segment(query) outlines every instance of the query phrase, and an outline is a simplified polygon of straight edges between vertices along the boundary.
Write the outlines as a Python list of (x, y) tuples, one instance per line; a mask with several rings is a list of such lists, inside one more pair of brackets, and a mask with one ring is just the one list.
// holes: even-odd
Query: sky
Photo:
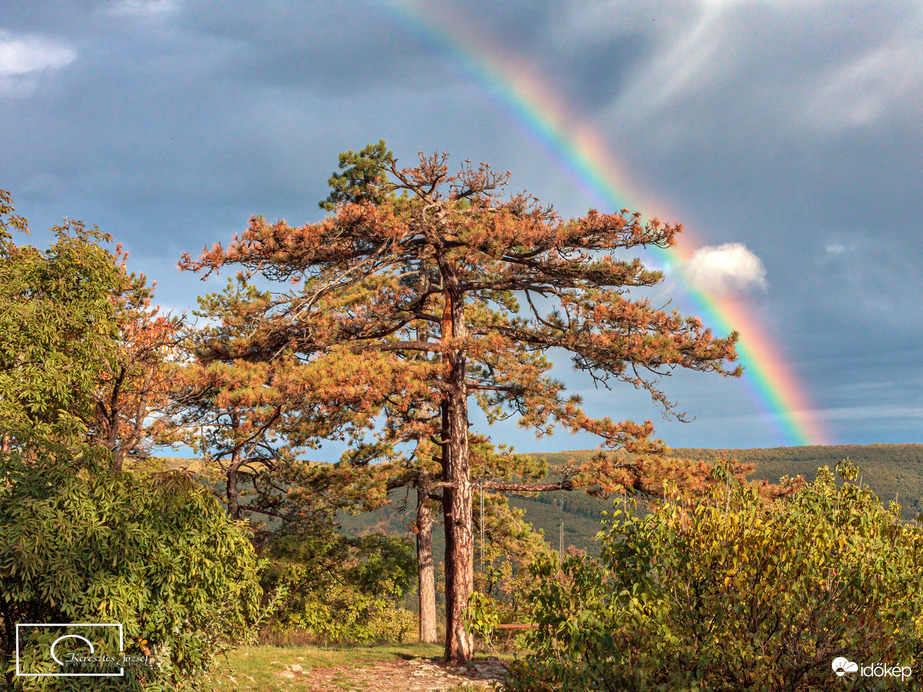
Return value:
[[(745, 374), (740, 380), (678, 370), (662, 386), (692, 422), (665, 420), (645, 396), (630, 389), (597, 390), (557, 357), (553, 374), (583, 396), (589, 414), (654, 421), (658, 436), (674, 447), (744, 448), (794, 444), (923, 443), (923, 194), (923, 2), (695, 2), (615, 1), (521, 2), (357, 0), (349, 3), (159, 0), (40, 0), (0, 5), (0, 189), (11, 191), (18, 211), (29, 219), (33, 245), (48, 246), (51, 227), (68, 217), (97, 225), (130, 250), (129, 267), (158, 281), (157, 303), (181, 312), (225, 279), (205, 281), (176, 269), (180, 255), (231, 239), (254, 213), (298, 225), (317, 221), (338, 153), (384, 139), (402, 164), (413, 165), (418, 152), (447, 151), (456, 165), (467, 158), (511, 173), (511, 191), (528, 190), (567, 218), (624, 207), (684, 225), (683, 251), (643, 255), (666, 273), (654, 299), (704, 319), (718, 334), (740, 330)], [(595, 447), (593, 438), (563, 434), (537, 440), (511, 423), (484, 431), (523, 452)]]

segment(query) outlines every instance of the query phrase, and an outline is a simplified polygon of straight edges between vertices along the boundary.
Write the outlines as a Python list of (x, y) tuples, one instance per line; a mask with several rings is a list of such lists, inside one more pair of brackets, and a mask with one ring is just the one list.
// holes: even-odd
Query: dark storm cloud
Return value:
[(610, 105), (624, 87), (633, 71), (651, 53), (652, 47), (643, 36), (629, 34), (614, 34), (604, 41), (590, 43), (551, 62), (544, 70), (552, 83), (585, 113), (592, 114)]
[[(336, 139), (357, 147), (379, 134), (368, 134), (370, 116), (399, 109), (403, 88), (418, 92), (438, 81), (445, 86), (438, 56), (425, 58), (419, 46), (397, 34), (387, 13), (370, 4), (304, 6), (296, 3), (271, 3), (257, 9), (250, 4), (190, 4), (138, 1), (120, 4), (116, 13), (108, 6), (85, 7), (78, 23), (80, 30), (58, 38), (80, 51), (80, 59), (30, 99), (3, 103), (9, 129), (23, 134), (10, 152), (25, 187), (38, 194), (45, 183), (57, 181), (122, 206), (156, 205), (167, 199), (182, 212), (191, 214), (222, 197), (252, 211), (260, 203), (279, 209), (283, 200), (304, 195), (309, 183), (317, 200), (342, 145), (326, 151)], [(322, 160), (324, 172), (314, 180), (306, 171)], [(46, 145), (37, 151), (33, 144), (39, 136)], [(351, 128), (355, 137), (336, 133)], [(370, 103), (369, 90), (378, 90)]]
[[(489, 2), (439, 3), (439, 16), (455, 16), (487, 43), (533, 67), (572, 110), (590, 120), (634, 179), (678, 216), (704, 245), (742, 244), (766, 266), (766, 287), (747, 296), (753, 312), (774, 338), (841, 441), (910, 441), (922, 407), (918, 317), (923, 300), (920, 173), (923, 168), (923, 28), (921, 3), (654, 2)], [(33, 68), (0, 64), (0, 114), (5, 188), (34, 223), (36, 244), (48, 242), (40, 229), (65, 217), (84, 218), (127, 243), (140, 267), (161, 281), (160, 302), (188, 306), (204, 287), (173, 269), (180, 253), (232, 237), (254, 212), (299, 223), (321, 218), (317, 207), (339, 152), (384, 137), (407, 165), (417, 149), (441, 149), (513, 171), (516, 189), (526, 188), (572, 215), (595, 203), (553, 153), (536, 146), (533, 132), (466, 67), (461, 53), (407, 14), (370, 0), (351, 3), (242, 2), (212, 3), (175, 0), (117, 0), (110, 2), (31, 2), (0, 10), (0, 41), (29, 40), (17, 48)], [(782, 443), (734, 382), (709, 383), (704, 377), (675, 377), (666, 388), (699, 418), (694, 426), (663, 423), (673, 445), (736, 446)], [(593, 394), (596, 411), (657, 417), (636, 400)], [(856, 420), (874, 409), (868, 428), (860, 433)]]
[(407, 31), (399, 16), (377, 2), (361, 2), (306, 5), (295, 2), (271, 2), (255, 10), (251, 3), (232, 2), (217, 8), (209, 4), (191, 5), (179, 18), (179, 25), (190, 33), (219, 40), (234, 48), (234, 60), (226, 63), (216, 76), (260, 90), (270, 87), (293, 88), (339, 99), (365, 93), (370, 89), (385, 88), (390, 92), (433, 88), (445, 82), (442, 56), (422, 37)]

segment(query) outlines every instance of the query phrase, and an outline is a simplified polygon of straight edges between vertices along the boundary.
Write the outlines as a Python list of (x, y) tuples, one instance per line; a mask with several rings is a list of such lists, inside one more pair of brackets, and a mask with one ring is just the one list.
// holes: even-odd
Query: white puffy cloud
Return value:
[(688, 279), (701, 289), (711, 293), (746, 290), (753, 288), (763, 288), (767, 286), (765, 266), (758, 256), (741, 243), (727, 243), (716, 246), (707, 246), (697, 249), (683, 267), (683, 272)]
[(75, 61), (78, 56), (77, 52), (69, 47), (37, 35), (26, 34), (17, 36), (0, 29), (0, 95), (17, 96), (27, 96), (36, 89), (38, 76), (47, 71), (61, 68)]
[(31, 35), (15, 36), (7, 32), (0, 30), (0, 78), (23, 75), (47, 69), (55, 69), (68, 65), (78, 57), (76, 51), (66, 46), (61, 45), (39, 36)]

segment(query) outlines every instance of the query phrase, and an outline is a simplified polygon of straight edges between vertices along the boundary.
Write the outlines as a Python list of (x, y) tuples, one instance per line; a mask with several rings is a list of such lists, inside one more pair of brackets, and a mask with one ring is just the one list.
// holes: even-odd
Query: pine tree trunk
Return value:
[[(457, 664), (470, 660), (473, 655), (473, 639), (465, 630), (463, 614), (473, 587), (473, 557), (474, 551), (472, 513), (473, 490), (470, 482), (466, 366), (465, 352), (452, 343), (446, 350), (449, 372), (445, 382), (446, 396), (443, 412), (443, 480), (448, 484), (443, 493), (443, 507), (446, 535), (446, 611), (447, 625), (445, 658)], [(461, 297), (450, 289), (446, 291), (446, 303), (442, 332), (443, 342), (466, 339), (467, 334)], [(452, 285), (451, 277), (444, 275), (447, 285)]]
[(446, 481), (453, 484), (443, 496), (446, 531), (446, 605), (447, 613), (446, 659), (458, 664), (470, 660), (473, 655), (473, 640), (465, 631), (463, 616), (468, 599), (473, 590), (473, 557), (474, 551), (472, 517), (473, 490), (469, 479), (467, 420), (467, 401), (456, 399), (449, 408), (449, 423), (450, 430), (448, 464), (446, 471)]
[(426, 503), (429, 489), (424, 479), (418, 483), (417, 516), (416, 522), (417, 530), (418, 595), (419, 609), (419, 639), (421, 643), (437, 643), (435, 588), (435, 577), (432, 536), (433, 524), (432, 511)]
[[(446, 657), (449, 658), (448, 643), (453, 627), (453, 612), (452, 603), (455, 596), (454, 581), (454, 570), (453, 566), (455, 561), (454, 540), (454, 526), (451, 516), (453, 490), (451, 486), (444, 486), (442, 494), (444, 535), (445, 540), (444, 569), (446, 613)], [(449, 464), (450, 448), (448, 443), (449, 435), (449, 405), (447, 401), (442, 402), (442, 432), (441, 437), (443, 441), (442, 451), (443, 483), (449, 482)]]

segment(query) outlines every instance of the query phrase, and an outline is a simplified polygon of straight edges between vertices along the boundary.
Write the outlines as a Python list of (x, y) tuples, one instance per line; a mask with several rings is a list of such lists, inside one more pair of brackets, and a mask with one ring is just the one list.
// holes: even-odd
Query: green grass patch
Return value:
[[(441, 645), (413, 644), (366, 647), (323, 647), (305, 646), (299, 647), (245, 646), (228, 653), (227, 669), (214, 677), (214, 689), (219, 690), (282, 692), (305, 689), (304, 677), (299, 674), (290, 679), (280, 675), (295, 666), (300, 666), (305, 671), (321, 668), (333, 668), (342, 667), (358, 669), (377, 662), (399, 659), (430, 658), (441, 656), (444, 650)], [(349, 689), (348, 676), (343, 676), (344, 689)]]

